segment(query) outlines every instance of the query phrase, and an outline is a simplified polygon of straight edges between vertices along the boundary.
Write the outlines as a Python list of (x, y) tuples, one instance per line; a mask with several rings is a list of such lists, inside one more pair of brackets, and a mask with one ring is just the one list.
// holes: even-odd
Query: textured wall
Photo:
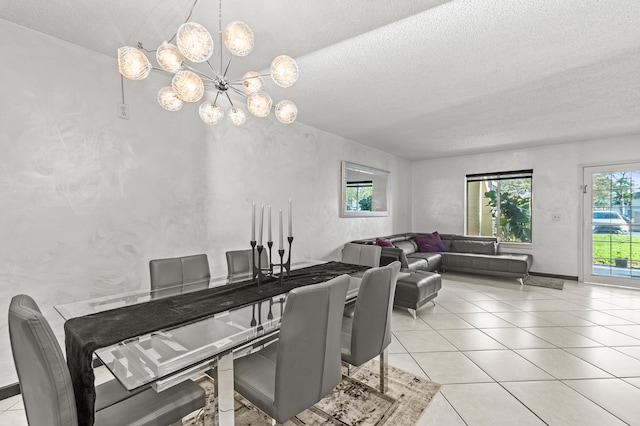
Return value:
[[(270, 203), (275, 207), (285, 207), (289, 198), (294, 199), (295, 258), (337, 259), (339, 246), (350, 239), (410, 229), (410, 163), (301, 124), (286, 127), (269, 120), (249, 119), (242, 129), (226, 125), (209, 128), (201, 122), (193, 104), (174, 114), (162, 110), (155, 102), (156, 92), (167, 80), (153, 72), (149, 82), (124, 82), (125, 100), (130, 106), (131, 120), (116, 119), (116, 104), (121, 101), (121, 84), (115, 60), (0, 20), (0, 36), (4, 40), (21, 40), (17, 47), (8, 42), (0, 44), (0, 56), (12, 59), (0, 72), (0, 245), (0, 387), (16, 382), (7, 333), (6, 314), (10, 298), (19, 292), (34, 296), (61, 339), (62, 320), (52, 307), (57, 304), (148, 286), (148, 259), (207, 252), (214, 275), (226, 275), (225, 250), (248, 247), (252, 201)], [(393, 215), (387, 218), (342, 219), (338, 216), (340, 165), (342, 159), (391, 170), (394, 194)]]
[[(346, 140), (320, 130), (296, 123), (285, 127), (274, 120), (249, 119), (241, 129), (225, 123), (220, 127), (211, 128), (208, 134), (207, 202), (208, 228), (211, 235), (210, 250), (218, 255), (209, 261), (224, 271), (224, 250), (248, 248), (250, 237), (251, 203), (272, 205), (275, 239), (277, 210), (283, 208), (285, 227), (289, 198), (293, 201), (294, 258), (339, 259), (339, 250), (345, 242), (355, 239), (403, 231), (410, 228), (411, 175), (409, 162)], [(340, 199), (341, 159), (391, 171), (392, 206), (390, 216), (370, 218), (339, 218)]]
[[(464, 233), (465, 178), (467, 174), (529, 169), (534, 169), (532, 219), (533, 244), (527, 249), (515, 249), (509, 246), (508, 251), (520, 251), (532, 253), (535, 259), (531, 271), (579, 277), (579, 259), (581, 255), (581, 230), (580, 223), (582, 203), (582, 167), (588, 165), (639, 161), (640, 157), (638, 147), (640, 135), (581, 142), (504, 152), (491, 153), (417, 162), (413, 163), (413, 210), (412, 222), (414, 231), (426, 231), (437, 230), (443, 233)], [(552, 221), (552, 214), (560, 214), (560, 220)]]

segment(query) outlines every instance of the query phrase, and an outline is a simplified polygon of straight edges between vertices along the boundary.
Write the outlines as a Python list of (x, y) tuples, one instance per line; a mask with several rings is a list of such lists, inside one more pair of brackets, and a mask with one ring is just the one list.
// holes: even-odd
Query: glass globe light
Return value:
[(132, 80), (141, 80), (145, 78), (149, 75), (151, 69), (151, 65), (145, 54), (139, 49), (129, 46), (125, 46), (118, 49), (118, 64), (119, 72), (126, 78)]
[(176, 41), (177, 47), (184, 57), (193, 62), (203, 62), (210, 58), (213, 52), (214, 46), (212, 37), (206, 28), (199, 24), (191, 22), (187, 22), (180, 26), (177, 32)]
[(156, 51), (156, 58), (157, 62), (162, 69), (169, 72), (174, 73), (178, 72), (182, 68), (183, 58), (180, 52), (176, 46), (165, 41)]
[(167, 110), (172, 112), (177, 111), (181, 109), (184, 103), (177, 95), (174, 91), (172, 87), (167, 86), (160, 89), (157, 96), (157, 100), (161, 107)]
[(182, 70), (175, 74), (172, 80), (172, 87), (179, 98), (186, 102), (196, 102), (200, 100), (204, 93), (204, 84), (201, 78), (195, 72), (188, 70)]
[(199, 114), (201, 118), (204, 122), (208, 124), (213, 125), (217, 124), (224, 116), (224, 112), (221, 107), (212, 102), (203, 102), (199, 108)]
[(282, 100), (276, 104), (275, 109), (275, 115), (278, 121), (284, 124), (289, 124), (295, 121), (297, 116), (298, 110), (296, 105), (292, 101), (286, 100)]
[(232, 106), (234, 107), (231, 107), (227, 115), (229, 119), (234, 125), (239, 126), (245, 123), (246, 119), (246, 115), (244, 111), (238, 107)]
[(255, 71), (250, 71), (245, 73), (243, 77), (242, 83), (244, 88), (247, 93), (251, 93), (256, 91), (262, 89), (264, 82), (263, 78)]
[(247, 106), (249, 110), (254, 116), (262, 118), (268, 116), (270, 112), (272, 104), (272, 100), (270, 96), (266, 93), (262, 91), (257, 91), (252, 93), (247, 96)]
[(252, 51), (254, 44), (254, 39), (252, 30), (245, 24), (239, 21), (235, 21), (228, 24), (223, 31), (223, 39), (226, 47), (233, 55), (240, 56), (247, 56)]
[(277, 57), (272, 61), (270, 69), (272, 80), (278, 85), (282, 87), (290, 87), (297, 81), (299, 74), (298, 66), (295, 60), (285, 54)]

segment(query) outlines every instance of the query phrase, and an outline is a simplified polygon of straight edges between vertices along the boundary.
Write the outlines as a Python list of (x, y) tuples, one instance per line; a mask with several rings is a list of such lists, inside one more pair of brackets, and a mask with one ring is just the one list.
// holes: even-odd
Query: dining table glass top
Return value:
[[(172, 386), (180, 381), (213, 367), (217, 358), (224, 353), (250, 351), (253, 346), (276, 338), (286, 303), (286, 292), (242, 306), (225, 310), (207, 318), (129, 338), (112, 345), (96, 349), (94, 354), (111, 372), (126, 389), (131, 390), (150, 383), (158, 392)], [(188, 284), (155, 292), (148, 289), (101, 297), (54, 306), (60, 315), (66, 320), (118, 308), (147, 302), (159, 298), (203, 289), (201, 283), (192, 287)], [(361, 279), (356, 276), (351, 279), (347, 300), (355, 299)], [(291, 266), (293, 270), (324, 263), (315, 261), (303, 261)], [(227, 277), (210, 279), (208, 288), (224, 285), (228, 282)], [(251, 280), (251, 275), (247, 274), (246, 279)]]
[(95, 355), (128, 390), (150, 383), (159, 391), (181, 380), (180, 376), (191, 376), (214, 366), (215, 357), (222, 353), (238, 349), (247, 343), (278, 331), (287, 296), (283, 294), (260, 302), (222, 312), (211, 317), (188, 324), (127, 339), (114, 345), (96, 350)]
[[(108, 295), (61, 304), (54, 306), (55, 310), (66, 320), (121, 307), (147, 302), (154, 299), (188, 292), (197, 291), (203, 289), (202, 282), (198, 282), (191, 284), (183, 284), (172, 287), (167, 287), (153, 291), (149, 288)], [(209, 279), (209, 284), (204, 286), (204, 288), (211, 288), (224, 285), (233, 282), (238, 282), (252, 279), (252, 275), (248, 272), (245, 274), (237, 274), (231, 280), (226, 276), (213, 277)], [(324, 261), (310, 260), (303, 260), (291, 264), (293, 270), (325, 263)]]

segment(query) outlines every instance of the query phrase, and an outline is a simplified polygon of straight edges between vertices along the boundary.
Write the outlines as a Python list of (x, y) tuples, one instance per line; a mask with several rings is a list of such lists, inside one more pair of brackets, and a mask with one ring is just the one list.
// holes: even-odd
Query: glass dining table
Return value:
[[(286, 290), (283, 286), (283, 293), (271, 291), (269, 296), (246, 304), (221, 310), (210, 316), (181, 324), (129, 337), (116, 343), (93, 350), (93, 354), (127, 390), (134, 390), (147, 384), (160, 392), (181, 382), (198, 376), (208, 370), (216, 369), (217, 418), (220, 425), (234, 425), (234, 401), (233, 360), (256, 349), (276, 339), (286, 303)], [(54, 306), (58, 313), (66, 320), (91, 317), (95, 314), (135, 305), (143, 306), (151, 301), (202, 291), (202, 282), (192, 286), (188, 284), (173, 288), (165, 288), (155, 293), (149, 290), (142, 290), (68, 303)], [(351, 275), (351, 281), (347, 296), (347, 302), (357, 297), (362, 267)], [(303, 269), (312, 271), (314, 266), (322, 267), (327, 262), (303, 261), (292, 265), (292, 269)], [(214, 288), (226, 285), (228, 281), (226, 277), (210, 279), (206, 288)], [(117, 319), (123, 323), (127, 321), (127, 316)], [(109, 322), (108, 327), (117, 327), (117, 323)], [(251, 276), (247, 275), (247, 279), (251, 282)]]

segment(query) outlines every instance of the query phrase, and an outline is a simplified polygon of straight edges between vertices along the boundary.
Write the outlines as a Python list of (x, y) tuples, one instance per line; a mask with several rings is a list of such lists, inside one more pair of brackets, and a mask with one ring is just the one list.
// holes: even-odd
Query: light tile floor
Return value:
[[(597, 425), (640, 424), (640, 291), (636, 290), (592, 285), (567, 281), (563, 291), (519, 285), (516, 280), (448, 273), (443, 276), (443, 288), (436, 300), (436, 305), (429, 304), (418, 311), (418, 318), (414, 320), (405, 310), (394, 309), (392, 322), (393, 338), (389, 351), (389, 364), (443, 384), (442, 388), (418, 422), (420, 426), (492, 425)], [(21, 400), (18, 396), (0, 401), (0, 426), (20, 426), (27, 425)]]

